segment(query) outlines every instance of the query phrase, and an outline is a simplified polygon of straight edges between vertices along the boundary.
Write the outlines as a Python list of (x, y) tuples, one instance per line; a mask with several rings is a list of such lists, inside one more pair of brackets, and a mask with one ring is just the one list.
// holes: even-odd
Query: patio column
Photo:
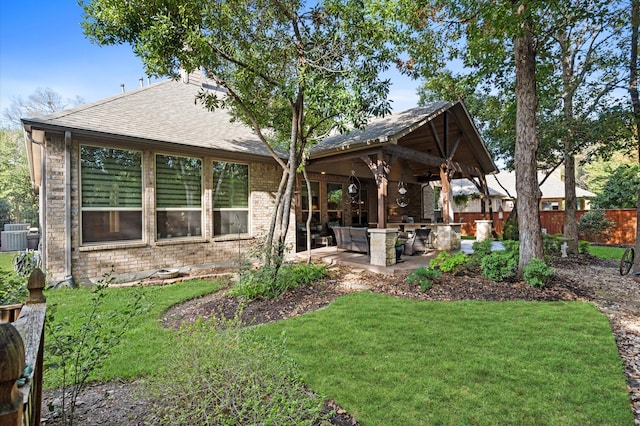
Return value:
[(370, 264), (378, 266), (390, 266), (396, 263), (395, 243), (398, 232), (396, 229), (378, 228), (374, 228), (372, 229), (368, 229), (370, 236)]

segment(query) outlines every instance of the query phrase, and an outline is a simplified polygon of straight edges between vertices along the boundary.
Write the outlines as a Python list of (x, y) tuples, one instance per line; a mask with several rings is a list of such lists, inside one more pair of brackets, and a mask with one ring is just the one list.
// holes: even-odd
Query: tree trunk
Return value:
[(577, 214), (576, 197), (575, 168), (575, 160), (573, 154), (567, 151), (570, 141), (565, 140), (565, 174), (564, 181), (565, 195), (564, 218), (564, 236), (567, 240), (567, 254), (578, 254), (578, 231), (576, 215)]
[(306, 263), (309, 265), (311, 262), (311, 224), (313, 209), (312, 193), (311, 184), (308, 177), (307, 171), (305, 166), (303, 164), (302, 171), (308, 196), (307, 197), (307, 206), (308, 214), (307, 219), (305, 224), (306, 232), (306, 243), (307, 259)]
[(516, 82), (516, 130), (515, 161), (516, 183), (520, 248), (519, 253), (518, 276), (522, 277), (525, 268), (533, 257), (543, 259), (543, 251), (539, 210), (540, 192), (537, 179), (537, 168), (536, 155), (538, 147), (538, 141), (536, 131), (536, 114), (538, 101), (536, 91), (536, 55), (530, 23), (526, 19), (523, 24), (523, 33), (514, 39)]
[[(638, 147), (638, 160), (640, 164), (640, 99), (638, 91), (638, 35), (640, 23), (640, 0), (632, 0), (631, 5), (631, 40), (630, 63), (630, 81), (629, 90), (632, 102), (634, 119), (636, 127), (636, 135)], [(633, 272), (640, 272), (640, 189), (638, 195), (636, 226), (635, 259), (634, 258)]]
[(560, 43), (563, 86), (563, 106), (564, 122), (566, 130), (563, 139), (563, 150), (565, 171), (564, 182), (565, 201), (564, 210), (564, 236), (567, 240), (567, 254), (578, 254), (578, 234), (576, 214), (575, 162), (573, 142), (574, 138), (573, 115), (574, 79), (571, 54), (567, 37), (566, 32), (562, 31), (558, 35), (558, 39)]

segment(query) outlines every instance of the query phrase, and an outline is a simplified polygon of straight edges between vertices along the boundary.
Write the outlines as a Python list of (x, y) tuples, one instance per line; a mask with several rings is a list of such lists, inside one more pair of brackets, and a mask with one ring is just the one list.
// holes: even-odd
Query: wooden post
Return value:
[(9, 323), (0, 324), (0, 424), (8, 426), (17, 426), (22, 424), (23, 408), (23, 395), (18, 389), (16, 382), (21, 376), (24, 370), (25, 364), (25, 352), (23, 340), (15, 327)]
[(46, 278), (44, 273), (38, 268), (35, 268), (29, 277), (27, 286), (29, 293), (28, 298), (27, 296), (26, 304), (45, 303), (46, 299), (43, 293)]

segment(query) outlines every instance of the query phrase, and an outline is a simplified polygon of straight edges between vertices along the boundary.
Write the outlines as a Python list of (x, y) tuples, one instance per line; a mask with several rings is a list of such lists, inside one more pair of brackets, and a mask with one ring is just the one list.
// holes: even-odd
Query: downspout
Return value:
[(46, 164), (45, 133), (41, 130), (36, 130), (26, 131), (25, 129), (24, 134), (25, 145), (32, 187), (38, 190), (39, 200), (39, 222), (40, 240), (38, 248), (40, 255), (43, 271), (46, 271), (47, 263), (46, 236), (47, 225), (45, 212), (47, 211), (46, 192), (46, 183), (45, 162)]
[(72, 265), (71, 230), (72, 226), (71, 221), (71, 164), (72, 138), (71, 131), (65, 131), (65, 197), (65, 251), (65, 280), (72, 288), (75, 287), (72, 272)]

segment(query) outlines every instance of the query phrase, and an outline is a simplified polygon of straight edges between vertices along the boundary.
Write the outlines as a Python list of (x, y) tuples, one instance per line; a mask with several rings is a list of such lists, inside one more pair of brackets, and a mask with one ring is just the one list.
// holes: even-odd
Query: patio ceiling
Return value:
[(311, 154), (308, 164), (308, 168), (336, 165), (347, 160), (360, 159), (366, 162), (366, 157), (374, 161), (381, 155), (393, 166), (394, 159), (401, 158), (405, 167), (409, 169), (416, 182), (426, 182), (430, 180), (439, 180), (441, 165), (446, 164), (453, 178), (475, 177), (496, 172), (497, 169), (466, 109), (462, 103), (435, 102), (424, 107), (419, 107), (372, 121), (365, 129), (330, 137), (315, 146)]

